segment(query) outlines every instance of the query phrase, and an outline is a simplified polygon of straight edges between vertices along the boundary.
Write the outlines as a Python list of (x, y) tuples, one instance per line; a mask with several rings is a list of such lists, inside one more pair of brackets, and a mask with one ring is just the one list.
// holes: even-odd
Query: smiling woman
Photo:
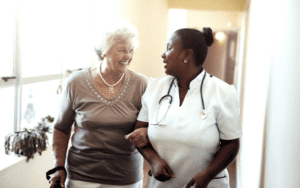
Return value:
[[(54, 182), (59, 181), (63, 186), (66, 178), (66, 187), (78, 188), (91, 187), (91, 186), (108, 188), (112, 187), (133, 188), (141, 187), (142, 181), (143, 160), (132, 143), (124, 139), (124, 135), (127, 135), (132, 130), (141, 106), (141, 98), (146, 88), (148, 80), (146, 76), (129, 70), (128, 68), (132, 60), (133, 52), (137, 45), (137, 29), (127, 21), (118, 21), (113, 25), (109, 26), (99, 33), (100, 40), (95, 50), (100, 60), (99, 65), (93, 66), (70, 75), (63, 93), (59, 113), (54, 123), (53, 146), (55, 161), (55, 166), (62, 168), (66, 165), (67, 178), (64, 170), (58, 170), (50, 180), (51, 186), (53, 188)], [(75, 125), (75, 129), (72, 139), (72, 146), (66, 155), (68, 142), (73, 122)], [(137, 131), (146, 131), (146, 129), (141, 129)]]

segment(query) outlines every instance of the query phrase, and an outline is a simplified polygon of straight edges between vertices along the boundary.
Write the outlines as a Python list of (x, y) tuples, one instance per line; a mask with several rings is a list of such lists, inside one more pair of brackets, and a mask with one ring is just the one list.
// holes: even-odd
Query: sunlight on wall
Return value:
[(169, 10), (169, 14), (168, 23), (169, 21), (168, 30), (168, 37), (175, 31), (178, 29), (183, 28), (185, 28), (187, 25), (187, 10), (175, 9), (171, 9)]
[(247, 40), (246, 68), (245, 81), (243, 103), (243, 116), (242, 120), (243, 132), (243, 136), (241, 140), (240, 161), (240, 187), (259, 187), (260, 183), (261, 168), (262, 162), (262, 151), (264, 130), (268, 97), (270, 68), (272, 59), (271, 58), (271, 52), (269, 47), (273, 42), (269, 35), (266, 36), (262, 35), (262, 31), (269, 30), (269, 21), (272, 20), (270, 15), (266, 14), (266, 10), (262, 7), (267, 6), (269, 2), (264, 1), (264, 2), (253, 1), (251, 4), (249, 22), (249, 26)]

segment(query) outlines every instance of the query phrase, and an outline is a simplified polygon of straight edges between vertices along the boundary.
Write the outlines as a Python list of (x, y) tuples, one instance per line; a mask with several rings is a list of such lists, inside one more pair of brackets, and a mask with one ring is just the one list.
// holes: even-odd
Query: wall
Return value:
[[(232, 31), (237, 32), (239, 36), (244, 26), (243, 24), (244, 18), (244, 12), (234, 11), (209, 11), (191, 10), (187, 10), (187, 27), (200, 29), (201, 31), (203, 27), (209, 27), (215, 32), (219, 31), (223, 31), (228, 34)], [(226, 52), (229, 48), (226, 38), (224, 43), (218, 43), (216, 40), (213, 44), (209, 49), (207, 59), (203, 67), (210, 73), (223, 80), (225, 80), (226, 60)], [(239, 60), (236, 63), (236, 67), (238, 67)]]
[(204, 27), (211, 27), (213, 31), (224, 30), (237, 30), (241, 28), (242, 28), (243, 16), (244, 12), (234, 11), (208, 11), (192, 10), (188, 10), (187, 13), (187, 27), (197, 28), (201, 30)]
[(223, 44), (220, 44), (216, 41), (209, 47), (207, 57), (203, 66), (203, 67), (208, 73), (212, 74), (220, 79), (225, 80), (224, 74), (225, 72), (226, 57), (227, 45), (227, 41), (225, 40)]
[[(299, 135), (300, 131), (299, 121), (300, 91), (299, 63), (300, 39), (298, 32), (300, 28), (299, 14), (300, 10), (300, 2), (296, 0), (289, 0), (284, 2), (278, 0), (274, 1), (268, 0), (257, 1), (253, 0), (250, 6), (250, 13), (249, 17), (250, 21), (248, 32), (247, 59), (245, 66), (246, 70), (245, 83), (245, 90), (243, 98), (244, 103), (243, 114), (243, 138), (241, 148), (242, 149), (240, 158), (241, 176), (240, 187), (264, 187), (268, 188), (299, 187), (300, 183), (299, 159), (300, 155), (299, 149), (300, 145)], [(262, 162), (262, 151), (265, 150), (265, 160)], [(272, 9), (267, 10), (263, 8), (272, 5)], [(261, 172), (263, 176), (263, 183), (260, 182)], [(265, 137), (265, 148), (263, 148), (263, 141)], [(266, 129), (265, 136), (263, 130)], [(261, 171), (261, 167), (266, 168)], [(260, 163), (265, 162), (265, 165)]]
[[(251, 1), (250, 10), (250, 15), (247, 41), (247, 50), (245, 62), (245, 70), (243, 73), (245, 77), (244, 87), (244, 92), (241, 97), (242, 105), (242, 116), (243, 136), (241, 140), (240, 161), (239, 167), (240, 183), (240, 187), (259, 187), (260, 181), (261, 165), (263, 138), (263, 134), (265, 123), (266, 110), (269, 80), (270, 58), (270, 40), (268, 36), (262, 34), (262, 32), (268, 31), (268, 24), (270, 20), (270, 16), (266, 11), (264, 7), (269, 4), (265, 2)], [(250, 175), (252, 179), (249, 179)]]
[(300, 66), (299, 62), (300, 58), (300, 38), (299, 34), (300, 26), (300, 0), (275, 1), (265, 0), (265, 3), (272, 4), (272, 8), (269, 13), (271, 17), (269, 25), (269, 29), (271, 45), (270, 58), (271, 63), (270, 78), (269, 104), (267, 108), (266, 140), (265, 169), (264, 188), (300, 187), (300, 159), (300, 141), (299, 137), (300, 131), (300, 97), (300, 76), (299, 74)]

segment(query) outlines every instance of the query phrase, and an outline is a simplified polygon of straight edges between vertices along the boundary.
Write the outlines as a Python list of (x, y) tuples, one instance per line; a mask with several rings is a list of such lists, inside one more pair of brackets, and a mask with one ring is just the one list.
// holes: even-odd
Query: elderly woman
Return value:
[[(124, 188), (140, 188), (142, 184), (143, 157), (142, 157), (131, 142), (124, 140), (124, 136), (132, 131), (141, 107), (141, 97), (145, 91), (148, 80), (146, 76), (132, 71), (128, 69), (133, 57), (134, 50), (137, 46), (137, 29), (128, 22), (123, 21), (122, 23), (116, 22), (116, 27), (109, 27), (100, 41), (100, 43), (96, 48), (96, 52), (101, 61), (99, 65), (82, 70), (72, 74), (68, 77), (66, 86), (63, 92), (59, 113), (54, 124), (53, 144), (56, 172), (50, 181), (51, 188), (53, 188), (56, 181), (59, 180), (62, 187), (75, 188), (86, 188), (84, 187), (103, 188), (117, 187)], [(70, 136), (73, 123), (74, 123), (74, 132), (72, 136), (72, 144), (66, 156)]]
[[(206, 57), (208, 48), (213, 42), (212, 29), (206, 28), (201, 32), (195, 29), (186, 28), (175, 31), (168, 41), (166, 50), (162, 55), (165, 71), (169, 76), (160, 78), (150, 79), (146, 90), (142, 98), (142, 108), (139, 114), (137, 123), (135, 128), (148, 127), (148, 136), (151, 143), (146, 146), (138, 149), (151, 165), (151, 170), (148, 179), (146, 188), (189, 188), (193, 186), (197, 188), (229, 188), (229, 177), (226, 168), (235, 158), (239, 149), (239, 138), (241, 134), (239, 107), (235, 88), (213, 76), (208, 74), (202, 67)], [(124, 138), (126, 138), (136, 144), (135, 138), (140, 134), (134, 132)]]

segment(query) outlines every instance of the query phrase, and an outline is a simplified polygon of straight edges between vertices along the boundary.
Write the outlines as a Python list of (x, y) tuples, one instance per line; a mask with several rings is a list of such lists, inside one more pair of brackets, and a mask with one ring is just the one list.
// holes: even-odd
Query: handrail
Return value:
[(14, 76), (10, 77), (2, 77), (2, 81), (3, 79), (6, 83), (9, 79), (16, 79), (16, 77)]

